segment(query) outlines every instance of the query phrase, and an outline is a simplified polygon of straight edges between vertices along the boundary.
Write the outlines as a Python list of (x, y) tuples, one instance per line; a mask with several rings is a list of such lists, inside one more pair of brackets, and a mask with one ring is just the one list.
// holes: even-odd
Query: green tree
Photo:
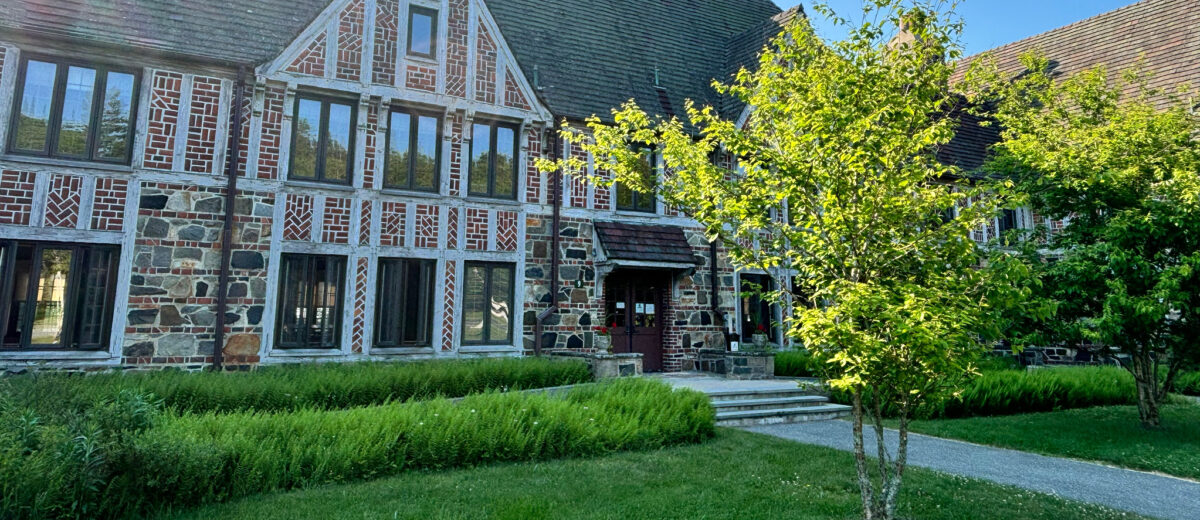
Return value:
[[(722, 118), (714, 109), (687, 104), (688, 121), (653, 119), (631, 103), (613, 112), (611, 124), (592, 117), (586, 130), (568, 129), (563, 136), (592, 154), (598, 170), (613, 172), (611, 177), (590, 179), (598, 184), (617, 181), (647, 192), (653, 186), (644, 178), (640, 150), (649, 145), (660, 152), (666, 167), (656, 178), (658, 196), (667, 204), (684, 210), (724, 244), (736, 266), (765, 269), (782, 289), (792, 277), (810, 301), (798, 306), (789, 290), (774, 290), (764, 295), (783, 305), (786, 332), (823, 364), (831, 386), (850, 395), (853, 407), (853, 440), (865, 519), (895, 519), (898, 494), (906, 465), (908, 418), (922, 403), (950, 396), (959, 381), (974, 373), (977, 356), (989, 347), (979, 339), (995, 331), (997, 311), (1028, 293), (1026, 268), (997, 251), (988, 262), (969, 234), (994, 213), (995, 198), (977, 186), (958, 181), (961, 172), (936, 160), (936, 151), (954, 136), (955, 121), (946, 115), (960, 98), (948, 90), (960, 24), (929, 1), (869, 0), (860, 23), (849, 22), (822, 5), (817, 9), (849, 32), (845, 41), (822, 42), (805, 19), (796, 20), (766, 48), (755, 71), (741, 70), (732, 83), (715, 87), (753, 107), (745, 126)], [(893, 454), (879, 441), (871, 464), (864, 440), (864, 419), (870, 419), (877, 441), (884, 436), (882, 421), (887, 409), (899, 416), (900, 444)], [(542, 161), (539, 168), (584, 176), (586, 163), (574, 157), (556, 163)], [(711, 158), (721, 153), (740, 158), (737, 172), (714, 164)], [(889, 38), (903, 25), (902, 37)]]
[(1021, 57), (1025, 71), (1013, 76), (1003, 75), (989, 57), (974, 62), (968, 79), (979, 106), (985, 106), (1001, 127), (1002, 137), (986, 169), (1017, 182), (1018, 190), (1027, 194), (1032, 209), (1051, 219), (1067, 219), (1061, 233), (1036, 232), (1044, 278), (1043, 295), (1058, 302), (1057, 318), (1047, 323), (1042, 335), (1050, 341), (1072, 344), (1087, 340), (1128, 355), (1127, 367), (1135, 376), (1141, 422), (1149, 428), (1160, 425), (1159, 405), (1183, 363), (1196, 358), (1200, 349), (1200, 161), (1200, 115), (1193, 110), (1195, 100), (1186, 86), (1170, 92), (1147, 87), (1149, 76), (1136, 67), (1111, 80), (1103, 66), (1062, 78), (1056, 77), (1046, 57), (1034, 51)]

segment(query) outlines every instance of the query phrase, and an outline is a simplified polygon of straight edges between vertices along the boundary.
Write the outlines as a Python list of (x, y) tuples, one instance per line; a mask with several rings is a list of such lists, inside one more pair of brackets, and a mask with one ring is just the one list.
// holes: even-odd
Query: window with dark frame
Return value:
[(657, 154), (653, 149), (642, 149), (642, 158), (640, 168), (644, 184), (652, 188), (651, 192), (642, 192), (635, 190), (621, 182), (616, 182), (616, 210), (656, 213), (656, 197), (652, 189), (656, 186)]
[(395, 109), (390, 112), (384, 170), (384, 186), (388, 188), (435, 192), (439, 190), (441, 142), (441, 115), (409, 109)]
[(415, 347), (428, 347), (432, 345), (432, 329), (434, 277), (435, 260), (381, 258), (379, 264), (379, 276), (376, 303), (376, 319), (375, 346), (380, 348)]
[(467, 345), (507, 345), (512, 343), (512, 320), (514, 293), (515, 268), (513, 264), (478, 262), (466, 262), (465, 267), (462, 344)]
[(350, 184), (353, 169), (354, 131), (356, 120), (356, 103), (349, 100), (305, 94), (296, 95), (289, 175), (291, 179), (343, 184)]
[(767, 274), (741, 274), (739, 295), (741, 302), (741, 341), (746, 342), (752, 342), (754, 334), (765, 334), (770, 342), (775, 343), (777, 338), (775, 312), (778, 306), (772, 304), (762, 296), (763, 293), (775, 290), (772, 280)]
[(407, 55), (431, 59), (436, 59), (437, 35), (437, 10), (418, 6), (409, 6)]
[(1017, 213), (1015, 210), (1008, 209), (1004, 209), (998, 219), (998, 229), (999, 233), (1004, 233), (1018, 228)]
[(470, 150), (468, 195), (502, 199), (515, 199), (518, 174), (518, 125), (496, 122), (474, 122)]
[(281, 258), (279, 300), (276, 348), (285, 349), (339, 349), (342, 317), (346, 258), (342, 256), (333, 256), (298, 254), (283, 254)]
[(114, 306), (119, 247), (110, 245), (76, 244), (24, 241), (2, 241), (0, 245), (0, 270), (2, 274), (0, 308), (0, 350), (102, 350), (108, 347)]
[(140, 72), (136, 70), (33, 56), (22, 59), (14, 96), (8, 150), (16, 154), (123, 164), (130, 163), (135, 128)]

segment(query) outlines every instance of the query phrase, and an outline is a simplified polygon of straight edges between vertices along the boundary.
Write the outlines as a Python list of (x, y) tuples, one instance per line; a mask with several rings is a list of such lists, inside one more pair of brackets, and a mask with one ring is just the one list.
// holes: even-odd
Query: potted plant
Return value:
[(594, 347), (598, 352), (611, 353), (612, 351), (611, 332), (617, 328), (616, 322), (609, 326), (598, 326), (594, 328), (594, 338), (593, 343)]
[(752, 341), (754, 346), (759, 349), (764, 349), (768, 347), (769, 339), (765, 325), (759, 323), (756, 328), (754, 333), (752, 335)]

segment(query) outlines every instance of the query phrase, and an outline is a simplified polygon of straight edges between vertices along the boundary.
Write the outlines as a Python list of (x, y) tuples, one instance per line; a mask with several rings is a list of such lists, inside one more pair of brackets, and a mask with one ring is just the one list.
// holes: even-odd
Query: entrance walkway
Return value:
[[(1200, 482), (1097, 464), (990, 447), (910, 433), (909, 442), (909, 464), (946, 473), (987, 480), (1051, 494), (1067, 499), (1092, 503), (1154, 517), (1176, 520), (1200, 520)], [(747, 427), (745, 430), (805, 443), (830, 447), (845, 451), (852, 451), (851, 422), (842, 420)], [(897, 432), (889, 429), (886, 438), (889, 450), (894, 454), (898, 441)], [(868, 430), (865, 440), (867, 453), (875, 452), (874, 434)]]

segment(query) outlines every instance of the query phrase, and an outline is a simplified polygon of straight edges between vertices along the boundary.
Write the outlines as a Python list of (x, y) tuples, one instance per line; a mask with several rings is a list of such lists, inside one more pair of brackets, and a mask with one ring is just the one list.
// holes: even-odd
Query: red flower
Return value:
[(766, 331), (766, 329), (764, 325), (763, 324), (759, 324), (757, 327), (757, 331), (760, 333), (765, 333)]

